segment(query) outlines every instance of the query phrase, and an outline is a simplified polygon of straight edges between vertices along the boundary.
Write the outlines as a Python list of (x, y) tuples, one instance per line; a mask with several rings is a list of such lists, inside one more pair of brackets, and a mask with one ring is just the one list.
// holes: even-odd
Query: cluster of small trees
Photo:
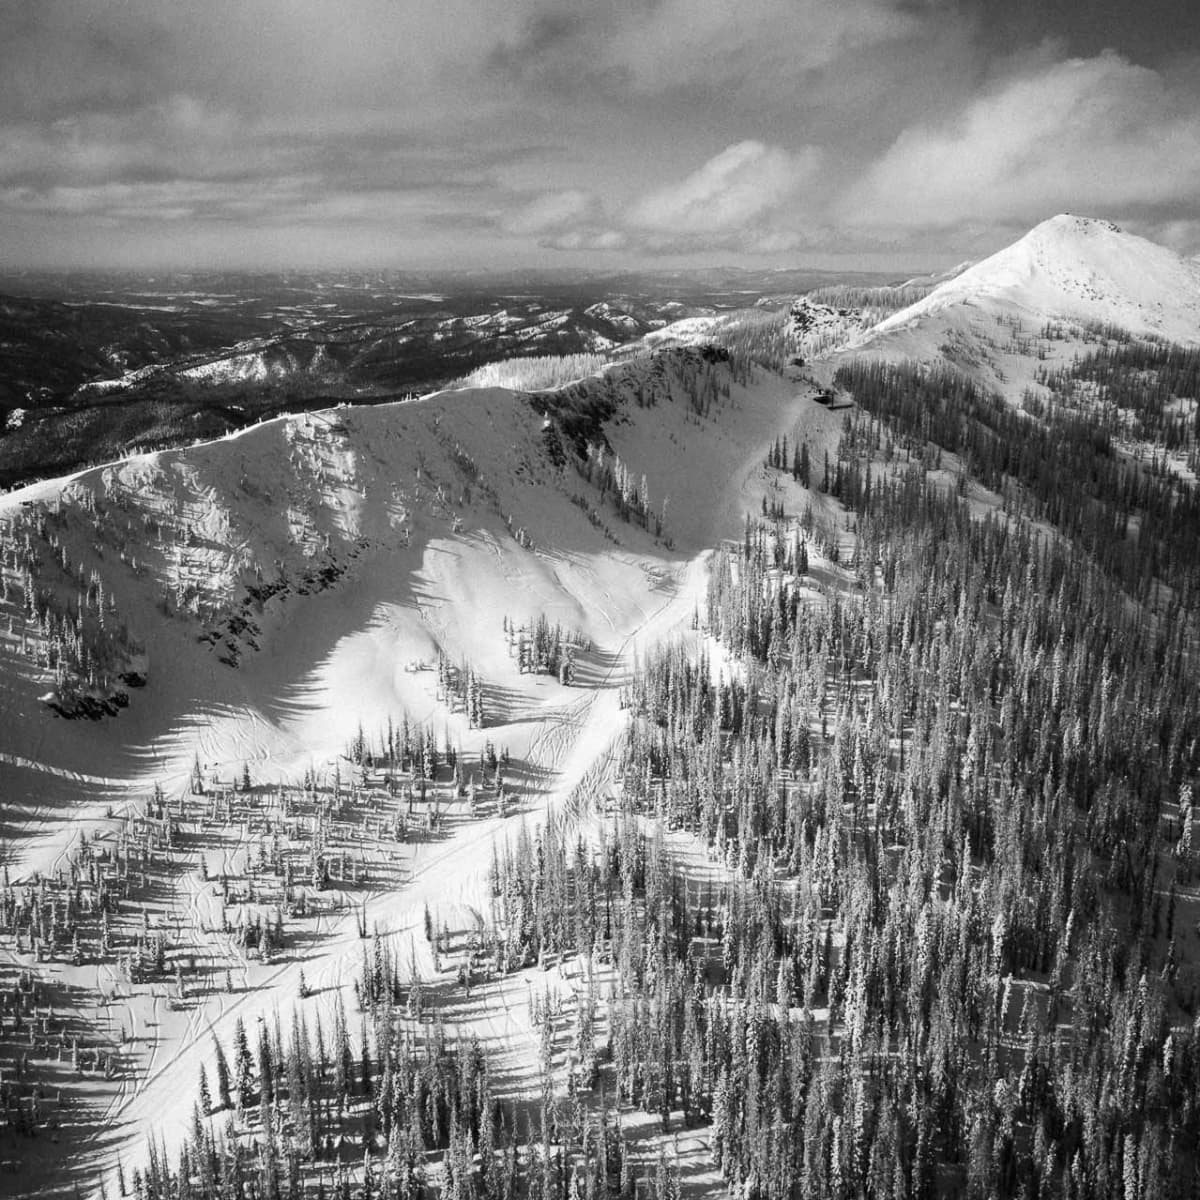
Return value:
[(176, 825), (160, 791), (124, 821), (118, 833), (106, 842), (98, 842), (83, 831), (65, 856), (65, 862), (50, 876), (37, 874), (18, 886), (10, 883), (6, 868), (0, 896), (0, 933), (11, 937), (18, 952), (28, 949), (39, 961), (58, 958), (77, 964), (116, 958), (126, 979), (135, 980), (165, 973), (165, 936), (161, 930), (152, 932), (145, 918), (132, 937), (118, 938), (112, 926), (121, 901), (145, 891), (152, 873), (169, 860), (176, 836)]
[(810, 457), (807, 442), (797, 442), (792, 445), (790, 454), (786, 435), (775, 438), (767, 457), (766, 464), (769, 468), (782, 471), (790, 471), (793, 479), (805, 487), (809, 487), (811, 470)]
[(556, 676), (563, 684), (570, 684), (574, 674), (574, 656), (577, 651), (590, 651), (591, 641), (578, 630), (565, 631), (559, 623), (551, 626), (545, 614), (539, 614), (536, 619), (518, 625), (506, 615), (503, 619), (503, 629), (509, 654), (517, 663), (520, 672)]
[(13, 966), (0, 971), (0, 1149), (7, 1154), (20, 1154), (18, 1139), (38, 1136), (46, 1128), (58, 1125), (60, 1109), (64, 1106), (63, 1067), (45, 1064), (68, 1064), (72, 1075), (93, 1074), (110, 1079), (120, 1070), (117, 1053), (108, 1045), (98, 1044), (94, 1032), (81, 1020), (70, 999), (35, 975), (34, 971)]
[(40, 507), (7, 516), (0, 524), (0, 606), (9, 608), (9, 632), (20, 639), (24, 651), (53, 676), (53, 705), (65, 715), (94, 715), (112, 711), (128, 702), (128, 682), (144, 683), (144, 675), (135, 669), (143, 650), (131, 637), (99, 572), (73, 563), (61, 535), (67, 524), (63, 512)]
[(588, 444), (586, 461), (582, 470), (586, 479), (599, 489), (602, 501), (610, 498), (617, 514), (622, 520), (631, 521), (647, 529), (653, 528), (656, 537), (662, 533), (662, 515), (653, 513), (650, 507), (650, 497), (645, 474), (635, 477), (617, 454), (600, 443)]
[[(228, 1053), (218, 1040), (213, 1045), (213, 1080), (202, 1066), (192, 1134), (173, 1167), (166, 1153), (152, 1154), (147, 1172), (133, 1177), (133, 1193), (163, 1200), (185, 1195), (201, 1198), (229, 1195), (300, 1196), (308, 1177), (316, 1174), (318, 1194), (324, 1194), (326, 1163), (336, 1196), (349, 1196), (352, 1176), (358, 1195), (414, 1199), (422, 1194), (428, 1153), (442, 1152), (449, 1182), (460, 1176), (454, 1195), (473, 1195), (474, 1156), (490, 1149), (497, 1164), (483, 1169), (499, 1171), (503, 1119), (491, 1094), (486, 1065), (477, 1045), (460, 1052), (448, 1046), (440, 1025), (416, 1039), (382, 1013), (370, 1029), (364, 1017), (357, 1040), (350, 1034), (344, 1009), (339, 1002), (328, 1038), (318, 1018), (311, 1030), (302, 1012), (295, 1009), (286, 1039), (278, 1023), (260, 1023), (254, 1049), (239, 1018)], [(230, 1117), (219, 1133), (203, 1117), (225, 1111)], [(248, 1142), (240, 1135), (253, 1130)]]
[[(460, 752), (450, 743), (448, 731), (443, 729), (441, 749), (432, 725), (411, 721), (405, 709), (398, 720), (390, 713), (385, 724), (372, 737), (360, 722), (345, 755), (361, 768), (379, 770), (394, 774), (411, 773), (419, 779), (434, 780), (444, 763), (451, 771), (456, 770)], [(439, 688), (446, 679), (455, 690), (465, 683), (462, 671), (451, 668), (439, 661)], [(467, 668), (467, 679), (472, 674)]]
[[(485, 722), (484, 687), (482, 681), (472, 665), (463, 658), (456, 667), (443, 652), (439, 650), (437, 668), (438, 678), (437, 699), (450, 705), (451, 711), (462, 711), (467, 715), (469, 728), (482, 728)], [(453, 755), (448, 753), (447, 759), (453, 766)]]

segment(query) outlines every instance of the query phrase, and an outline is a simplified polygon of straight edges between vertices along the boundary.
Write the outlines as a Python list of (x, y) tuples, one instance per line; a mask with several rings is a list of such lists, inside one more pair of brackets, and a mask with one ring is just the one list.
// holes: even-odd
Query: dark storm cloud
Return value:
[(971, 9), (980, 26), (981, 34), (994, 49), (1028, 46), (1050, 38), (1061, 44), (1067, 56), (1092, 57), (1106, 50), (1117, 50), (1141, 65), (1158, 66), (1179, 56), (1200, 53), (1200, 7), (1189, 0), (1005, 0), (1000, 4), (989, 0), (974, 0)]
[(620, 95), (630, 85), (630, 72), (620, 64), (606, 64), (593, 51), (600, 23), (590, 22), (580, 13), (562, 11), (539, 11), (531, 14), (524, 25), (512, 39), (496, 45), (486, 56), (484, 65), (487, 72), (499, 80), (520, 86), (530, 84), (537, 88), (552, 92)]
[(535, 66), (540, 58), (558, 53), (564, 49), (572, 50), (587, 32), (588, 22), (582, 14), (564, 11), (542, 11), (531, 14), (516, 38), (511, 42), (496, 47), (487, 57), (488, 66), (501, 72), (521, 76)]
[(826, 66), (851, 50), (916, 35), (920, 22), (891, 0), (757, 0), (750, 4), (730, 5), (723, 0), (620, 0), (598, 5), (581, 0), (552, 0), (534, 5), (507, 38), (502, 39), (487, 57), (489, 68), (510, 80), (554, 92), (599, 93), (611, 100), (634, 100), (683, 92), (714, 95), (730, 88), (770, 103), (806, 72)]
[(582, 258), (848, 255), (930, 248), (949, 255), (990, 243), (1062, 206), (1122, 217), (1183, 247), (1200, 241), (1200, 100), (1195, 83), (1200, 13), (1165, 0), (1088, 5), (1062, 0), (749, 0), (733, 7), (724, 0), (519, 0), (500, 6), (480, 0), (346, 0), (213, 0), (196, 5), (149, 0), (0, 0), (0, 261), (247, 261), (376, 262), (520, 261), (550, 250)]

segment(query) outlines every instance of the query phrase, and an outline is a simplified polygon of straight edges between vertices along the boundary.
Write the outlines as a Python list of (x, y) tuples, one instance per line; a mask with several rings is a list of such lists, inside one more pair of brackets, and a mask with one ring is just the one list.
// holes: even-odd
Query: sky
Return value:
[(1184, 0), (420, 0), (0, 0), (0, 268), (598, 268), (723, 266), (935, 269), (994, 251), (1061, 210), (1105, 217), (1190, 255), (1200, 252), (1200, 5)]

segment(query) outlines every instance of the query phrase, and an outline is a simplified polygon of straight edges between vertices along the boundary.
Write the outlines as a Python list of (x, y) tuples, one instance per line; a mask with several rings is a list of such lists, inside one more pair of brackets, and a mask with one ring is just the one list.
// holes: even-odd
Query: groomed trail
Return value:
[[(213, 1038), (229, 1050), (236, 1022), (290, 1021), (294, 1005), (330, 1030), (339, 998), (355, 1023), (353, 986), (362, 962), (361, 924), (387, 942), (403, 974), (437, 977), (422, 923), (426, 907), (453, 930), (471, 929), (490, 909), (488, 874), (496, 847), (550, 816), (581, 819), (610, 792), (626, 722), (620, 691), (653, 647), (688, 637), (704, 600), (711, 548), (740, 532), (763, 498), (766, 452), (778, 436), (806, 436), (815, 459), (836, 445), (838, 418), (807, 398), (811, 389), (765, 373), (741, 387), (722, 365), (711, 369), (729, 391), (699, 412), (678, 377), (651, 358), (604, 429), (610, 448), (663, 522), (661, 537), (623, 520), (581, 473), (546, 458), (544, 421), (523, 396), (502, 389), (456, 392), (406, 404), (279, 419), (216, 443), (132, 459), (0, 499), (0, 518), (45, 507), (72, 562), (97, 563), (119, 612), (146, 645), (150, 679), (116, 718), (64, 722), (36, 701), (41, 681), (11, 642), (0, 641), (0, 761), (4, 864), (15, 881), (59, 870), (82, 834), (112, 845), (124, 815), (140, 810), (155, 783), (178, 802), (198, 760), (209, 777), (231, 782), (245, 770), (264, 789), (351, 768), (345, 752), (360, 725), (370, 738), (402, 712), (477, 763), (487, 740), (510, 754), (510, 813), (450, 819), (440, 838), (410, 842), (401, 856), (369, 844), (359, 852), (378, 874), (351, 891), (332, 886), (316, 916), (288, 924), (286, 948), (264, 964), (220, 930), (221, 898), (198, 869), (207, 854), (209, 878), (237, 871), (257, 843), (248, 830), (230, 831), (219, 847), (178, 860), (148, 907), (152, 927), (172, 930), (172, 947), (206, 969), (191, 978), (185, 1004), (172, 1000), (170, 982), (132, 985), (109, 968), (53, 961), (37, 968), (52, 983), (73, 988), (100, 1026), (125, 1030), (116, 1079), (83, 1086), (56, 1153), (14, 1177), (17, 1195), (91, 1188), (144, 1160), (151, 1137), (171, 1148), (190, 1130), (202, 1064), (212, 1076)], [(536, 1043), (521, 977), (477, 989), (452, 1019), (456, 1033), (483, 1039), (508, 1085), (519, 1090), (536, 1067)], [(572, 686), (517, 670), (502, 634), (504, 618), (527, 623), (541, 615), (588, 640)], [(168, 602), (184, 580), (218, 615), (235, 603), (248, 572), (289, 579), (287, 593), (251, 609), (252, 639), (199, 642), (212, 617), (195, 619)], [(468, 662), (484, 682), (487, 727), (475, 730), (438, 692), (432, 661)], [(150, 529), (135, 571), (115, 564), (111, 530)], [(336, 567), (331, 585), (306, 582), (323, 563)], [(654, 404), (642, 403), (642, 384), (659, 389)], [(218, 661), (235, 644), (237, 666)]]

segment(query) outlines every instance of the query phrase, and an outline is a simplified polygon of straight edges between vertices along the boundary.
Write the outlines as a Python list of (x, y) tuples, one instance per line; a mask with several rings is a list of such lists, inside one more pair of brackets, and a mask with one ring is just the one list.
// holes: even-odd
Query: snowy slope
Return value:
[(926, 321), (933, 316), (965, 305), (991, 312), (1004, 309), (1033, 320), (1066, 320), (1116, 325), (1140, 335), (1155, 335), (1186, 344), (1200, 342), (1200, 266), (1155, 243), (1126, 232), (1110, 222), (1063, 214), (1041, 223), (1015, 243), (940, 285), (926, 298), (890, 317), (871, 332), (872, 340)]
[[(20, 651), (21, 591), (9, 565), (0, 598), (0, 782), (3, 864), (17, 881), (54, 870), (81, 836), (106, 838), (157, 781), (174, 797), (183, 796), (194, 757), (216, 779), (233, 780), (246, 765), (256, 785), (297, 784), (310, 768), (328, 778), (360, 723), (371, 734), (402, 711), (477, 762), (486, 739), (511, 751), (514, 812), (531, 818), (608, 785), (613, 746), (626, 720), (618, 689), (639, 657), (665, 638), (689, 638), (714, 542), (740, 534), (744, 512), (757, 511), (765, 485), (764, 454), (776, 439), (809, 422), (815, 445), (836, 440), (839, 421), (782, 378), (764, 376), (743, 388), (696, 350), (678, 349), (610, 368), (609, 378), (571, 389), (603, 410), (605, 437), (630, 477), (645, 481), (652, 512), (663, 515), (663, 538), (621, 520), (592, 484), (550, 452), (545, 417), (526, 395), (498, 388), (450, 392), (407, 403), (278, 418), (219, 441), (136, 457), (0, 497), (0, 526), (37, 539), (41, 519), (74, 568), (100, 571), (119, 614), (146, 647), (150, 675), (119, 716), (66, 722), (40, 703), (47, 673)], [(199, 1066), (211, 1052), (210, 1031), (228, 1045), (234, 1020), (289, 1012), (304, 971), (321, 1013), (349, 992), (361, 957), (357, 912), (432, 972), (423, 938), (408, 946), (426, 902), (463, 924), (485, 907), (491, 850), (521, 816), (456, 816), (445, 839), (404, 846), (404, 886), (360, 888), (300, 929), (304, 951), (266, 964), (228, 951), (218, 902), (195, 870), (180, 866), (155, 895), (152, 927), (168, 928), (236, 987), (193, 988), (186, 1007), (169, 1005), (160, 986), (133, 988), (107, 965), (40, 964), (39, 971), (73, 989), (79, 1009), (99, 1013), (99, 996), (120, 997), (119, 1023), (131, 1032), (117, 1080), (90, 1082), (76, 1098), (70, 1148), (95, 1176), (141, 1160), (150, 1128), (171, 1144), (188, 1126)], [(502, 620), (525, 621), (541, 614), (592, 639), (574, 686), (518, 672), (503, 643)], [(409, 668), (440, 653), (479, 672), (487, 697), (487, 729), (475, 729), (438, 693), (435, 672)], [(699, 414), (688, 400), (688, 380), (711, 368), (730, 389)], [(50, 1157), (30, 1158), (15, 1193), (29, 1192), (71, 1161), (61, 1146)], [(476, 1031), (524, 1054), (507, 1019), (485, 1008), (470, 1019)], [(251, 847), (244, 830), (231, 829), (212, 866), (233, 871)], [(281, 587), (247, 605), (250, 588)], [(567, 411), (560, 435), (568, 446), (574, 433)]]
[[(37, 702), (50, 683), (19, 655), (15, 638), (0, 635), (0, 713), (6, 726), (0, 759), (40, 764), (38, 769), (120, 779), (142, 785), (153, 771), (179, 770), (187, 738), (164, 760), (164, 737), (174, 723), (189, 729), (196, 709), (257, 707), (305, 684), (305, 673), (347, 635), (383, 617), (378, 605), (406, 608), (405, 659), (465, 655), (485, 669), (495, 661), (500, 618), (538, 612), (600, 638), (636, 616), (641, 557), (673, 558), (645, 530), (621, 521), (570, 467), (556, 468), (543, 449), (543, 418), (520, 393), (494, 388), (440, 394), (425, 400), (276, 419), (216, 442), (140, 456), (0, 497), (0, 521), (44, 509), (54, 514), (56, 543), (80, 569), (101, 571), (107, 593), (150, 659), (149, 680), (118, 718), (64, 724)], [(676, 397), (653, 409), (620, 411), (609, 440), (635, 478), (645, 475), (652, 506), (670, 508), (664, 532), (679, 544), (706, 545), (708, 532), (736, 532), (740, 512), (726, 522), (717, 516), (720, 495), (681, 465), (686, 438), (702, 461), (707, 453), (687, 427), (686, 402)], [(402, 705), (408, 681), (388, 678), (378, 694), (364, 690), (322, 729), (331, 751), (340, 748), (359, 715)], [(262, 757), (268, 750), (242, 732), (226, 757)], [(436, 603), (423, 598), (433, 577), (451, 590)], [(595, 597), (588, 591), (601, 558), (606, 584)], [(265, 601), (248, 600), (248, 588), (275, 590)], [(735, 455), (755, 428), (732, 435)], [(571, 498), (583, 496), (596, 512), (596, 522)]]
[(641, 345), (655, 348), (682, 345), (693, 345), (704, 341), (721, 318), (714, 316), (695, 316), (678, 320), (645, 334), (641, 340)]

